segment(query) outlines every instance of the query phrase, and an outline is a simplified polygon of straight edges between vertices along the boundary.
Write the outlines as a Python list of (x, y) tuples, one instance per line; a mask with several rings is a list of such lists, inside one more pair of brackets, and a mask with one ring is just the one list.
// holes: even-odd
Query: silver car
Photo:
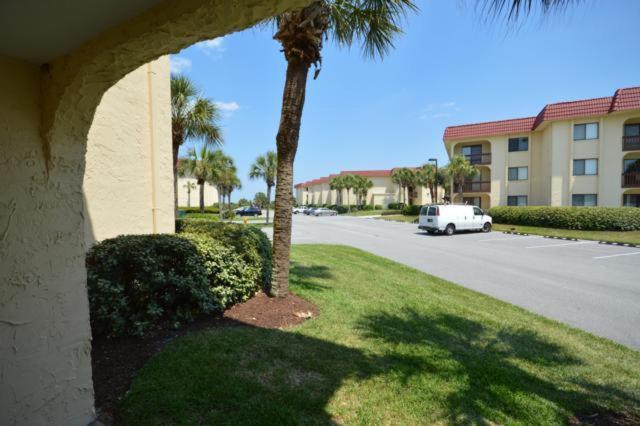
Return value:
[(339, 213), (337, 211), (326, 208), (320, 207), (322, 208), (317, 208), (311, 212), (311, 215), (316, 216), (335, 216)]

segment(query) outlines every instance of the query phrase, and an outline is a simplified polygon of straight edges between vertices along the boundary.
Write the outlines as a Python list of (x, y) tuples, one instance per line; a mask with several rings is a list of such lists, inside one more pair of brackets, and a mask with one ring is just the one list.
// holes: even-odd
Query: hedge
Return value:
[(202, 313), (208, 313), (215, 309), (209, 290), (209, 281), (206, 269), (196, 247), (190, 242), (174, 235), (127, 235), (105, 240), (92, 247), (86, 256), (88, 294), (89, 294), (91, 326), (94, 334), (107, 336), (140, 335), (154, 326), (168, 322), (176, 326)]
[(419, 215), (422, 206), (420, 205), (406, 205), (402, 210), (402, 214), (405, 215)]
[(547, 227), (566, 229), (612, 231), (623, 231), (640, 230), (640, 209), (631, 207), (509, 207), (502, 206), (489, 208), (488, 214), (493, 218), (493, 223)]
[(271, 243), (266, 234), (256, 227), (198, 219), (178, 219), (176, 222), (176, 231), (180, 233), (204, 233), (219, 241), (225, 245), (232, 246), (243, 258), (249, 264), (257, 264), (261, 265), (260, 283), (265, 291), (270, 290), (272, 270), (272, 262)]
[[(181, 211), (185, 213), (200, 213), (200, 208), (198, 207), (178, 207), (179, 211)], [(205, 213), (219, 214), (219, 207), (205, 206)]]

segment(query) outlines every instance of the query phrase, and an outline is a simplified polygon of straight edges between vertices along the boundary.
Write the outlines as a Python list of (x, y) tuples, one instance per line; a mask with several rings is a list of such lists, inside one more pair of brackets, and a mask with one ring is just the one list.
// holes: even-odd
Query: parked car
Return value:
[(440, 231), (446, 235), (452, 235), (457, 231), (470, 230), (486, 232), (490, 232), (492, 225), (492, 218), (484, 213), (482, 209), (476, 206), (466, 205), (442, 204), (436, 205), (426, 205), (421, 208), (419, 219), (419, 229), (426, 230), (430, 235)]
[(320, 208), (316, 208), (311, 214), (314, 216), (335, 216), (339, 213), (337, 211), (322, 207)]
[(304, 209), (303, 212), (306, 215), (311, 215), (312, 213), (316, 208), (314, 207), (308, 207)]
[(294, 213), (292, 214), (297, 214), (304, 213), (304, 210), (308, 208), (305, 206), (297, 206), (299, 207), (294, 207), (292, 211)]
[(250, 206), (252, 207), (245, 207), (241, 209), (236, 211), (236, 214), (240, 216), (261, 216), (262, 212), (260, 208), (255, 206)]

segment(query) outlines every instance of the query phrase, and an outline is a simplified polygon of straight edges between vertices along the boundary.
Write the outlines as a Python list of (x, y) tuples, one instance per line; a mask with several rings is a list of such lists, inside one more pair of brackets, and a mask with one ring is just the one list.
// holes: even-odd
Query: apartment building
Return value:
[[(329, 205), (338, 204), (338, 196), (337, 191), (330, 188), (330, 182), (333, 177), (350, 174), (363, 176), (371, 180), (373, 186), (368, 192), (366, 199), (366, 204), (373, 205), (380, 205), (385, 208), (391, 203), (396, 203), (402, 200), (400, 189), (397, 184), (393, 183), (391, 176), (394, 169), (381, 170), (355, 170), (345, 171), (305, 182), (299, 183), (294, 186), (297, 201), (302, 204)], [(416, 205), (431, 203), (431, 196), (428, 188), (420, 186), (406, 190), (404, 198), (409, 204)], [(356, 204), (356, 198), (352, 191), (342, 190), (342, 203), (347, 205), (348, 199), (351, 204)], [(441, 199), (444, 194), (443, 189), (438, 188), (438, 198)]]
[(617, 89), (614, 96), (548, 104), (536, 116), (446, 127), (443, 139), (448, 155), (463, 155), (479, 168), (478, 176), (453, 189), (457, 194), (462, 188), (463, 200), (456, 194), (453, 202), (467, 202), (486, 208), (499, 205), (604, 206), (629, 206), (640, 207), (640, 87)]

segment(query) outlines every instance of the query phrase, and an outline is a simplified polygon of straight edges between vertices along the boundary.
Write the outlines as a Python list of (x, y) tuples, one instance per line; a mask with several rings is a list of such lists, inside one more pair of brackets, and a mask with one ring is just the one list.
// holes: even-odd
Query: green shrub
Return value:
[(402, 214), (407, 216), (412, 215), (419, 215), (422, 206), (418, 205), (406, 205), (402, 210)]
[(380, 213), (382, 216), (393, 215), (398, 215), (402, 213), (402, 211), (400, 210), (385, 210)]
[(383, 206), (381, 205), (375, 205), (374, 208), (374, 210), (382, 210), (383, 208)]
[(272, 266), (271, 243), (267, 236), (261, 230), (256, 227), (197, 219), (178, 219), (176, 222), (176, 228), (177, 232), (191, 233), (204, 233), (219, 241), (224, 245), (232, 246), (242, 257), (247, 264), (252, 265), (261, 265), (261, 272), (260, 281), (265, 291), (269, 290), (271, 282)]
[(201, 257), (209, 279), (209, 288), (212, 298), (212, 303), (218, 311), (237, 303), (244, 301), (253, 296), (260, 286), (261, 265), (249, 265), (233, 247), (226, 246), (205, 233), (185, 233), (180, 235), (193, 243)]
[(183, 238), (173, 235), (126, 235), (102, 241), (91, 248), (86, 257), (88, 291), (93, 332), (97, 335), (115, 336), (120, 335), (141, 335), (147, 330), (166, 321), (178, 326), (181, 322), (192, 320), (198, 314), (210, 312), (216, 308), (211, 301), (207, 271), (195, 246)]
[(405, 204), (403, 203), (389, 203), (388, 207), (386, 207), (390, 210), (402, 210), (405, 206)]
[(182, 217), (185, 217), (183, 218), (198, 219), (205, 219), (215, 221), (220, 221), (219, 214), (207, 213), (188, 213)]
[(488, 209), (488, 213), (495, 223), (558, 228), (565, 229), (613, 231), (621, 231), (640, 230), (640, 209), (629, 207), (509, 207), (501, 206)]
[(367, 205), (369, 204), (360, 206), (360, 209), (366, 211), (371, 211), (375, 208), (374, 207), (373, 205)]
[[(179, 207), (179, 211), (181, 211), (185, 213), (200, 213), (200, 211), (199, 207)], [(218, 214), (219, 214), (219, 210), (218, 207), (206, 206), (205, 209), (205, 213)]]
[(232, 210), (225, 210), (222, 215), (223, 217), (223, 219), (230, 220), (234, 220), (236, 217), (236, 215), (234, 211)]

